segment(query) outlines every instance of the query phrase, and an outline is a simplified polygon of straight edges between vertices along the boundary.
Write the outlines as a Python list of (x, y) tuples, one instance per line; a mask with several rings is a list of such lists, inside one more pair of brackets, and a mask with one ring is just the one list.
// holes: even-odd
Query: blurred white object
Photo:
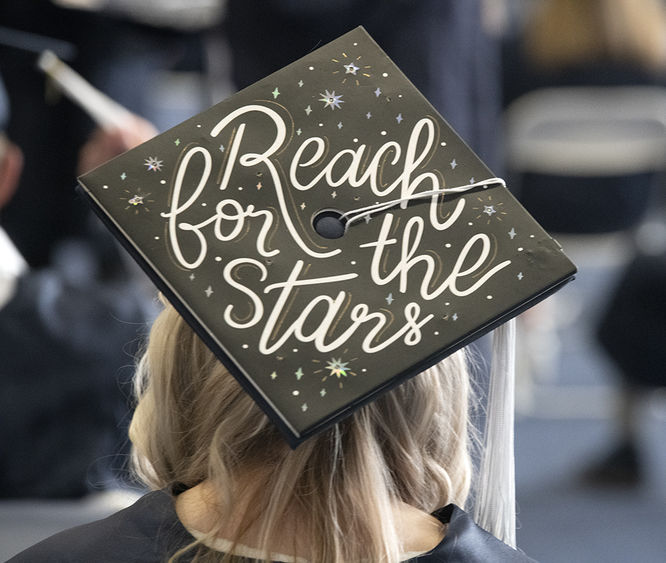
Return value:
[(507, 165), (512, 170), (545, 174), (585, 176), (607, 176), (631, 174), (666, 169), (666, 89), (650, 86), (616, 87), (559, 87), (536, 90), (521, 97), (512, 104), (506, 112), (506, 153)]
[(212, 27), (222, 20), (226, 6), (226, 0), (52, 0), (54, 4), (66, 8), (105, 12), (121, 16), (155, 27), (167, 27), (187, 31), (192, 31)]
[(62, 91), (66, 95), (86, 111), (100, 127), (107, 129), (121, 126), (132, 117), (131, 113), (125, 108), (94, 87), (81, 76), (63, 62), (53, 53), (47, 50), (42, 53), (38, 59), (37, 66), (55, 82)]

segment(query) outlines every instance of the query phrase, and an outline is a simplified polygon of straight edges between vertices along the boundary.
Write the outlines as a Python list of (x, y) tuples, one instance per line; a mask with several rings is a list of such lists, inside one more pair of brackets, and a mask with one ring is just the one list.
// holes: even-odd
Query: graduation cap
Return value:
[(357, 28), (209, 109), (81, 177), (80, 184), (97, 211), (176, 308), (284, 434), (292, 447), (353, 412), (360, 406), (520, 313), (571, 279), (576, 269), (553, 240), (527, 213), (362, 28)]

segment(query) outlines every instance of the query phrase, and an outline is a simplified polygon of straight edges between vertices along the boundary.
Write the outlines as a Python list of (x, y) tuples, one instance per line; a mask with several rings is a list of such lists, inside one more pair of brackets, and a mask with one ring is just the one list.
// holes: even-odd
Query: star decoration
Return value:
[(157, 157), (149, 157), (144, 161), (144, 165), (147, 166), (147, 170), (156, 172), (161, 170), (163, 163), (163, 161), (157, 159)]
[(134, 206), (143, 205), (144, 201), (143, 201), (145, 196), (136, 194), (138, 195), (135, 195), (131, 198), (128, 201), (129, 204)]
[(399, 124), (402, 122), (403, 118), (402, 114), (400, 113), (396, 116), (396, 120), (398, 123)]
[(271, 379), (275, 380), (278, 377), (276, 372), (274, 370), (270, 375)]
[(121, 180), (125, 180), (127, 176), (125, 172), (122, 172), (120, 176)]
[(512, 228), (508, 233), (508, 234), (512, 241), (517, 235), (517, 234), (515, 230), (516, 229), (512, 227)]
[(297, 380), (300, 380), (303, 376), (304, 375), (303, 371), (301, 367), (299, 367), (297, 371), (295, 373)]
[(274, 87), (276, 88), (271, 92), (273, 96), (274, 99), (276, 99), (280, 94), (278, 87)]
[(457, 313), (454, 313), (452, 316), (452, 320), (455, 321), (459, 320), (458, 319), (458, 317)]
[(519, 272), (516, 277), (520, 282), (524, 277), (524, 276), (522, 272)]
[(391, 305), (394, 300), (394, 299), (391, 292), (385, 299), (388, 305)]
[(457, 165), (456, 159), (453, 159), (450, 163), (451, 169), (455, 169)]
[(302, 133), (302, 130), (300, 128), (296, 130), (296, 133), (299, 137)]
[(475, 178), (473, 177), (471, 177), (468, 182), (470, 184), (474, 184), (475, 182)]
[(331, 196), (334, 200), (337, 196), (337, 193), (338, 192), (334, 191), (331, 194)]
[(483, 213), (487, 214), (489, 217), (497, 212), (494, 207), (493, 205), (484, 205)]
[(207, 298), (210, 298), (211, 294), (214, 293), (214, 292), (211, 286), (209, 285), (204, 292), (206, 294)]
[(303, 86), (304, 84), (305, 83), (301, 80), (300, 79), (298, 83), (297, 83), (299, 87), (299, 88)]
[(382, 94), (380, 93), (382, 93), (380, 88), (378, 86), (377, 88), (374, 92), (375, 96), (378, 97)]
[(348, 373), (348, 362), (342, 362), (341, 358), (338, 359), (332, 358), (326, 366), (326, 369), (330, 370), (330, 376), (335, 375), (338, 379), (342, 376), (347, 377)]
[(312, 111), (313, 111), (310, 105), (308, 105), (305, 109), (305, 113), (309, 116)]
[(189, 277), (189, 278), (192, 282), (195, 278), (195, 274), (193, 273), (191, 273)]
[(343, 126), (342, 122), (338, 122), (337, 127), (338, 129), (342, 129), (343, 127)]
[(181, 142), (179, 138), (177, 138), (174, 142), (175, 145), (178, 146), (179, 146), (179, 145)]
[(308, 407), (307, 403), (303, 403), (301, 407), (301, 409), (303, 412), (307, 411)]
[(369, 119), (373, 116), (372, 115), (371, 112), (367, 112), (366, 114), (366, 118)]
[(336, 95), (334, 91), (330, 92), (326, 89), (324, 94), (320, 93), (320, 95), (323, 97), (318, 100), (325, 103), (324, 108), (329, 107), (333, 110), (336, 109), (341, 109), (341, 104), (345, 102), (341, 99), (343, 95)]
[(305, 201), (304, 203), (303, 201), (300, 205), (301, 210), (304, 210), (306, 207)]
[(356, 66), (353, 62), (350, 63), (346, 65), (343, 65), (345, 69), (345, 74), (349, 74), (356, 75), (356, 74), (360, 67)]
[(225, 151), (225, 149), (224, 145), (220, 145), (219, 148), (220, 151), (223, 152)]
[(320, 396), (323, 397), (326, 395), (326, 391), (325, 389), (321, 389), (320, 392)]

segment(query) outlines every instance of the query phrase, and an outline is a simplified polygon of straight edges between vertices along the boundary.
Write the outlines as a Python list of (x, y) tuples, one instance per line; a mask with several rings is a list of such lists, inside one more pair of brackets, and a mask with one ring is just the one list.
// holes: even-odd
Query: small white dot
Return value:
[(532, 234), (531, 236), (530, 234), (530, 238), (535, 238), (535, 235)]
[(445, 302), (445, 306), (449, 306), (450, 304), (450, 302)]
[(293, 392), (292, 390), (292, 395), (294, 396), (298, 396), (300, 394), (298, 390), (294, 390)]
[(384, 129), (380, 134), (383, 136), (387, 135), (387, 133)]
[(451, 246), (451, 243), (446, 243), (445, 246), (447, 248), (451, 248), (452, 244)]
[(494, 299), (493, 298), (493, 296), (491, 295), (487, 295), (487, 299), (490, 300)]
[(166, 180), (160, 180), (160, 184), (166, 184)]
[(315, 67), (312, 66), (308, 67), (308, 71), (309, 70), (311, 71), (315, 69), (313, 68)]
[(208, 206), (207, 205), (207, 204), (206, 202), (202, 202), (201, 206), (204, 207)]
[(382, 74), (383, 77), (388, 77), (388, 73), (385, 72), (383, 73)]
[(436, 336), (440, 335), (439, 334), (439, 331), (435, 331), (434, 334)]
[(103, 185), (103, 189), (105, 189), (105, 190), (109, 188), (109, 186), (107, 185)]
[(473, 223), (472, 222), (468, 222), (468, 226), (473, 226)]
[(447, 144), (446, 142), (442, 142), (441, 141), (440, 146), (444, 147), (448, 145)]
[(201, 128), (203, 126), (201, 124), (197, 124), (196, 126), (197, 128)]
[(361, 370), (363, 373), (367, 372), (367, 370), (368, 369), (364, 368)]
[(350, 264), (352, 265), (356, 265), (357, 262), (355, 261), (351, 261)]
[(155, 240), (159, 240), (161, 238), (159, 236), (155, 236), (154, 238)]
[(517, 251), (518, 250), (520, 252), (522, 252), (524, 250), (523, 247), (518, 247)]
[(223, 259), (219, 256), (216, 256), (215, 259), (216, 262), (221, 262), (222, 260)]
[(358, 143), (358, 138), (354, 138), (353, 141), (354, 143)]
[(354, 41), (353, 46), (357, 46), (358, 44), (359, 43), (355, 42)]
[(242, 347), (244, 349), (248, 349), (249, 347), (249, 345), (247, 344), (243, 344)]
[(242, 185), (241, 187), (240, 185), (238, 188), (239, 191), (242, 191), (243, 189)]
[(317, 124), (320, 126), (318, 127), (322, 127), (325, 125), (322, 123)]
[(404, 96), (402, 94), (398, 94), (398, 97), (401, 98)]
[(293, 350), (294, 353), (297, 353), (298, 351), (297, 347), (296, 349), (295, 347)]

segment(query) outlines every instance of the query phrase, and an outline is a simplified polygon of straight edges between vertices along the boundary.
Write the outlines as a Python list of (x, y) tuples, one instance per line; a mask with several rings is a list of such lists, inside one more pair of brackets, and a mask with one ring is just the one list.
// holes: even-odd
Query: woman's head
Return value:
[(286, 514), (307, 514), (312, 531), (329, 554), (336, 549), (329, 544), (340, 541), (340, 533), (358, 533), (371, 543), (385, 544), (391, 530), (377, 530), (393, 504), (403, 502), (428, 512), (451, 502), (463, 504), (468, 493), (471, 471), (467, 417), (469, 378), (463, 353), (456, 353), (438, 365), (381, 396), (346, 419), (291, 450), (272, 423), (174, 309), (168, 305), (153, 325), (146, 353), (140, 363), (137, 378), (138, 403), (130, 431), (135, 450), (135, 464), (141, 476), (155, 489), (179, 485), (191, 487), (207, 479), (215, 485), (221, 505), (239, 506), (233, 485), (254, 472), (265, 481), (254, 499), (266, 518), (264, 537), (269, 538), (277, 521)]

